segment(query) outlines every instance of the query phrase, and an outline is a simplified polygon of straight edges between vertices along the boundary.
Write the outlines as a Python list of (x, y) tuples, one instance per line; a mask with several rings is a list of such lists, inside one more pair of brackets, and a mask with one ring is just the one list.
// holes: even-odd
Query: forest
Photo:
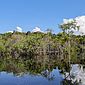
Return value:
[[(15, 58), (17, 59), (21, 57), (22, 58), (34, 59), (35, 58), (40, 59), (42, 58), (41, 55), (53, 55), (52, 57), (54, 56), (61, 59), (68, 59), (69, 49), (69, 34), (65, 32), (64, 31), (57, 34), (54, 34), (50, 31), (46, 32), (48, 33), (36, 32), (30, 32), (28, 31), (27, 33), (23, 32), (22, 33), (18, 32), (8, 33), (0, 34), (0, 58)], [(77, 63), (81, 61), (79, 60), (85, 60), (85, 35), (77, 35), (71, 34), (70, 37), (70, 43), (71, 61), (73, 62), (77, 62)], [(39, 57), (36, 57), (37, 56)]]

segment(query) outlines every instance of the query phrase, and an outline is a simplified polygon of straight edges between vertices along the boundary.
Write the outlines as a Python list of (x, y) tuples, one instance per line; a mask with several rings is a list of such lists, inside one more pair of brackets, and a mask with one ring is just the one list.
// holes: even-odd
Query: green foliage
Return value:
[[(59, 58), (64, 58), (66, 55), (67, 60), (68, 58), (68, 52), (69, 54), (68, 47), (69, 36), (68, 34), (64, 32), (56, 34), (48, 33), (42, 33), (38, 32), (34, 33), (30, 33), (26, 34), (27, 33), (23, 33), (13, 32), (15, 33), (10, 33), (0, 34), (0, 57), (6, 57), (10, 58), (10, 56), (13, 57), (17, 58), (20, 57), (24, 57), (22, 58), (26, 57), (32, 59), (34, 55), (41, 55), (54, 54), (57, 56), (62, 56)], [(85, 53), (84, 51), (85, 51), (85, 36), (80, 36), (72, 35), (71, 38), (70, 43), (71, 41), (70, 45), (71, 43), (71, 53), (72, 59), (71, 59), (72, 61), (77, 59), (77, 56), (81, 55), (81, 54), (81, 53)], [(51, 50), (53, 53), (50, 53)], [(56, 52), (57, 52), (56, 55), (55, 52)], [(82, 55), (83, 56), (84, 56), (85, 54)], [(83, 50), (81, 50), (82, 48)], [(31, 54), (31, 58), (30, 56)], [(83, 57), (81, 57), (83, 58), (85, 57)]]

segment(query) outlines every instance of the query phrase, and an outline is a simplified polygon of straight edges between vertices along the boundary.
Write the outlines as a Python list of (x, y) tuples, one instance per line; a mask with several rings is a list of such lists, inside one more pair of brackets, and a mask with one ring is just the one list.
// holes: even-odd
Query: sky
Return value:
[(15, 30), (17, 26), (22, 28), (22, 29), (24, 32), (31, 31), (35, 28), (33, 27), (37, 27), (41, 28), (42, 31), (44, 31), (49, 28), (53, 30), (54, 33), (56, 33), (60, 32), (60, 30), (58, 26), (58, 25), (62, 23), (63, 19), (74, 18), (78, 16), (82, 16), (85, 15), (85, 0), (0, 0), (0, 33), (3, 33), (9, 31)]

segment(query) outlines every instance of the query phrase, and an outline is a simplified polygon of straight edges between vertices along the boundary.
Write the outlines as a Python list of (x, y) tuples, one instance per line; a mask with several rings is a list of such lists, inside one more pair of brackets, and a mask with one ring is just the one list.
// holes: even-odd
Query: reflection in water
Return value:
[[(16, 59), (17, 58), (1, 58), (0, 61), (0, 85), (78, 85), (80, 82), (80, 85), (84, 85), (85, 84), (84, 80), (85, 78), (84, 74), (85, 76), (85, 70), (83, 68), (84, 66), (76, 64), (71, 66), (71, 71), (68, 64), (68, 61), (65, 59), (61, 59), (55, 56), (49, 57), (51, 56), (37, 56), (35, 57), (33, 59), (33, 57), (29, 59), (30, 58), (22, 58), (20, 57)], [(69, 73), (70, 71), (70, 75)]]
[(85, 66), (80, 64), (73, 64), (71, 65), (70, 76), (68, 72), (65, 72), (64, 76), (63, 74), (64, 79), (63, 83), (65, 83), (65, 85), (69, 85), (66, 83), (71, 83), (71, 85), (85, 85)]
[(0, 77), (0, 85), (60, 85), (61, 80), (62, 82), (62, 77), (59, 72), (58, 69), (56, 69), (52, 71), (48, 77), (47, 77), (43, 74), (44, 75), (36, 74), (38, 75), (30, 74), (25, 74), (22, 76), (14, 76), (13, 73), (1, 72)]
[[(77, 64), (74, 64), (76, 65), (72, 65), (72, 68), (70, 72), (70, 75), (72, 83), (78, 83), (80, 85), (85, 85), (85, 67), (84, 69), (85, 66), (80, 64), (81, 65)], [(69, 77), (67, 77), (67, 80), (69, 80)]]

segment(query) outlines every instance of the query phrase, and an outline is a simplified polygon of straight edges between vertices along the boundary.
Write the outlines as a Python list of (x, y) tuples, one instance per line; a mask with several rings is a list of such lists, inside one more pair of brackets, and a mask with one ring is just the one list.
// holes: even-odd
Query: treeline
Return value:
[[(52, 34), (51, 32), (45, 33), (37, 32), (31, 33), (29, 32), (25, 33), (16, 32), (12, 33), (8, 33), (0, 34), (0, 57), (2, 58), (6, 57), (4, 58), (16, 58), (16, 59), (21, 57), (22, 58), (26, 58), (31, 59), (36, 58), (40, 59), (39, 55), (54, 55), (59, 58), (63, 59), (68, 58), (69, 50), (69, 35), (67, 33), (63, 32), (56, 34)], [(82, 60), (82, 58), (84, 62), (85, 56), (85, 35), (82, 36), (78, 35), (71, 35), (70, 38), (70, 42), (71, 50), (70, 48), (71, 56), (71, 60), (73, 61), (77, 61), (77, 59)], [(39, 57), (36, 57), (37, 56)]]

